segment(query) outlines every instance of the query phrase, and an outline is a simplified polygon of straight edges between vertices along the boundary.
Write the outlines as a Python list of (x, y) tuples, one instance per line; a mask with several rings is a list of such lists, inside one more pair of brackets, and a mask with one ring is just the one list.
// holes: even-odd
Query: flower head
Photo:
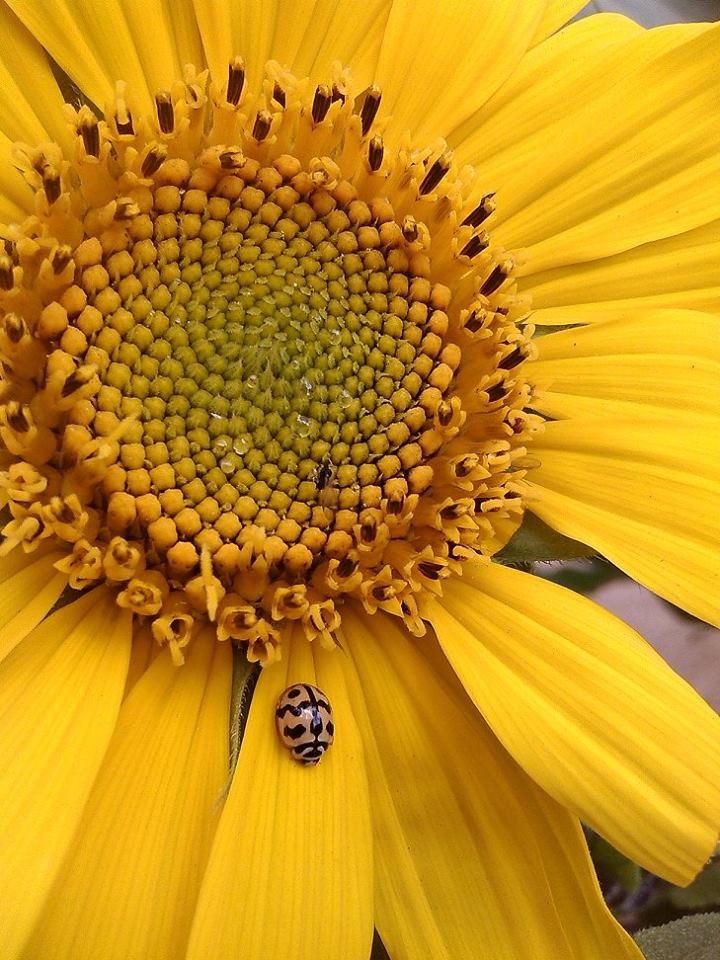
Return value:
[[(22, 104), (16, 119), (0, 96), (0, 129), (7, 140), (0, 257), (1, 490), (8, 507), (2, 552), (3, 602), (0, 629), (11, 732), (8, 789), (13, 956), (286, 956), (367, 957), (374, 921), (394, 957), (500, 957), (631, 957), (637, 954), (602, 908), (575, 816), (584, 819), (639, 861), (681, 883), (698, 869), (716, 838), (720, 789), (708, 769), (716, 718), (627, 627), (584, 600), (490, 559), (526, 533), (529, 514), (606, 556), (663, 595), (711, 621), (712, 546), (706, 530), (718, 473), (706, 454), (718, 408), (708, 389), (719, 362), (708, 270), (666, 279), (661, 262), (707, 246), (720, 202), (708, 176), (718, 138), (698, 118), (712, 99), (715, 32), (704, 27), (643, 33), (622, 18), (598, 17), (550, 36), (573, 4), (332, 4), (320, 11), (114, 2), (83, 13), (7, 2), (0, 10), (17, 53), (0, 54)], [(84, 594), (44, 620), (65, 587)], [(602, 63), (617, 76), (606, 93), (595, 84)], [(227, 722), (233, 714), (231, 784), (227, 782)], [(43, 46), (63, 73), (64, 106)], [(686, 797), (674, 789), (679, 769), (692, 785)], [(63, 812), (43, 838), (56, 799)], [(376, 833), (373, 909), (371, 831)], [(685, 203), (672, 204), (682, 174)]]

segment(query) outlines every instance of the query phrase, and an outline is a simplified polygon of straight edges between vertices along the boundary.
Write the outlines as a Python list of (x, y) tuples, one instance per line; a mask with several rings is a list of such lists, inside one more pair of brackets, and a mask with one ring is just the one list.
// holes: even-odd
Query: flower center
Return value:
[(422, 631), (422, 600), (440, 592), (440, 581), (471, 554), (491, 554), (508, 539), (522, 517), (518, 468), (536, 419), (525, 412), (531, 392), (520, 371), (531, 349), (509, 276), (512, 263), (484, 230), (494, 209), (487, 194), (468, 204), (469, 171), (454, 172), (444, 144), (387, 158), (375, 121), (381, 97), (374, 86), (354, 104), (343, 75), (305, 101), (302, 86), (271, 63), (265, 97), (251, 97), (244, 89), (242, 61), (234, 60), (224, 89), (211, 86), (208, 106), (203, 76), (157, 96), (157, 117), (135, 123), (136, 112), (120, 96), (104, 122), (84, 107), (74, 116), (78, 148), (71, 164), (54, 145), (18, 149), (17, 156), (37, 194), (38, 216), (7, 230), (0, 272), (6, 402), (0, 413), (0, 435), (14, 462), (2, 476), (13, 514), (2, 550), (19, 543), (31, 550), (51, 535), (72, 545), (61, 566), (76, 589), (103, 579), (119, 584), (118, 603), (152, 619), (153, 634), (180, 660), (199, 619), (216, 621), (218, 637), (248, 644), (249, 655), (266, 662), (278, 656), (283, 622), (298, 620), (308, 636), (331, 645), (346, 597), (403, 617), (414, 632)]

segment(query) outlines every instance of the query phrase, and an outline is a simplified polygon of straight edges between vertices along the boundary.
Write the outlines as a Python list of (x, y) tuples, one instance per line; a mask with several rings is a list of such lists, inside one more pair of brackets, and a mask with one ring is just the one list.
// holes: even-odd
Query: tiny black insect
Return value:
[(334, 468), (332, 462), (329, 460), (324, 460), (318, 467), (315, 473), (314, 481), (318, 490), (323, 490), (332, 480), (334, 473)]

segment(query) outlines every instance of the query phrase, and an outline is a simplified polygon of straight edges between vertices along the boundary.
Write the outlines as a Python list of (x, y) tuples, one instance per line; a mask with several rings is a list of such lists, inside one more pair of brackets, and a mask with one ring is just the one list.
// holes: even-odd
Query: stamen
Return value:
[(450, 170), (451, 162), (451, 156), (447, 154), (438, 158), (432, 165), (427, 172), (420, 185), (419, 192), (421, 196), (434, 191)]
[(79, 129), (83, 142), (84, 147), (87, 154), (97, 158), (100, 152), (99, 126), (94, 117), (88, 117), (80, 124)]
[(325, 85), (322, 84), (317, 86), (313, 100), (312, 111), (312, 117), (315, 124), (321, 123), (325, 118), (332, 102), (332, 95), (330, 89)]
[(166, 91), (160, 91), (155, 97), (158, 121), (160, 129), (164, 134), (170, 134), (174, 131), (175, 121), (174, 108), (170, 92)]
[(252, 133), (253, 138), (260, 144), (266, 138), (270, 130), (272, 122), (272, 115), (266, 111), (259, 111), (256, 117)]
[(494, 193), (488, 193), (482, 197), (479, 203), (466, 217), (462, 222), (462, 226), (470, 226), (474, 228), (478, 226), (494, 212), (495, 208)]
[(286, 96), (284, 91), (280, 85), (276, 81), (273, 88), (272, 98), (283, 110), (286, 105)]
[(372, 126), (378, 111), (382, 97), (382, 93), (379, 87), (373, 84), (369, 89), (364, 100), (360, 115), (362, 135), (366, 137)]
[(370, 141), (368, 147), (368, 161), (371, 172), (377, 172), (380, 168), (382, 164), (384, 153), (384, 145), (381, 136), (375, 136)]
[(228, 81), (226, 97), (227, 102), (233, 106), (237, 106), (241, 97), (245, 80), (245, 65), (244, 61), (241, 57), (237, 56), (230, 61), (228, 72)]

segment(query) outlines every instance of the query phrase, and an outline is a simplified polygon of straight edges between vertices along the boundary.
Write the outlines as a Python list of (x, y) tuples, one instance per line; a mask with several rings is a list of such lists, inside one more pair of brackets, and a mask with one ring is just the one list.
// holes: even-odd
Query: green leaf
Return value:
[(669, 898), (673, 905), (684, 910), (691, 909), (720, 907), (720, 860), (708, 865), (699, 875), (694, 882), (685, 888), (671, 887)]
[(521, 526), (505, 547), (492, 558), (496, 561), (507, 564), (560, 560), (592, 557), (598, 555), (596, 550), (575, 540), (566, 537), (554, 530), (533, 514), (528, 511), (525, 515)]
[(709, 913), (689, 916), (662, 926), (640, 931), (636, 936), (636, 940), (647, 960), (717, 960), (719, 951), (720, 937), (720, 913)]
[(628, 859), (602, 837), (596, 834), (593, 838), (590, 847), (591, 855), (599, 877), (603, 880), (611, 880), (617, 882), (629, 893), (637, 889), (641, 879), (640, 867)]
[(230, 712), (229, 745), (230, 749), (229, 762), (229, 774), (218, 801), (220, 803), (224, 802), (228, 794), (238, 760), (241, 745), (247, 723), (252, 698), (260, 671), (259, 665), (248, 661), (244, 651), (233, 645), (233, 679)]

